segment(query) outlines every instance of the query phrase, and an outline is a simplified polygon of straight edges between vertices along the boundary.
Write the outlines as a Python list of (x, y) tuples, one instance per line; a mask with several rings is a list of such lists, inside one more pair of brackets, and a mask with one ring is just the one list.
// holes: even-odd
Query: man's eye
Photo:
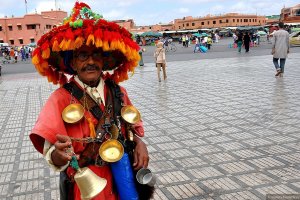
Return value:
[(83, 58), (89, 57), (88, 56), (88, 55), (89, 54), (82, 53), (78, 54), (78, 57)]
[(101, 57), (102, 53), (100, 52), (94, 52), (93, 55), (95, 57)]
[(77, 55), (82, 56), (87, 56), (89, 54), (85, 53), (80, 53)]

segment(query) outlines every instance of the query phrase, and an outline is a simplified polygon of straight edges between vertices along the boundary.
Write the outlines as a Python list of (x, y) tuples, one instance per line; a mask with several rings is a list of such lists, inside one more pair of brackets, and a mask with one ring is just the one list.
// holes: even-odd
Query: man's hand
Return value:
[(52, 161), (54, 165), (58, 166), (62, 166), (72, 159), (73, 149), (71, 139), (67, 136), (57, 134), (56, 137), (57, 141), (54, 143), (55, 149), (52, 153), (51, 156)]
[(145, 144), (139, 137), (135, 136), (134, 137), (134, 142), (136, 143), (136, 147), (135, 148), (133, 158), (134, 156), (134, 162), (133, 164), (134, 170), (139, 170), (141, 168), (147, 168), (148, 166), (149, 161), (149, 157), (147, 148)]

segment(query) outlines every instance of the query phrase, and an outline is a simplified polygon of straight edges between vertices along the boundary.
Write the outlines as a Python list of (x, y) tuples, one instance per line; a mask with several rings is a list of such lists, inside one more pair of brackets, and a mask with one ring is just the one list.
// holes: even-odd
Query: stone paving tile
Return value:
[(233, 162), (222, 164), (221, 164), (218, 166), (227, 172), (227, 173), (232, 174), (240, 173), (244, 173), (255, 170), (254, 168), (247, 164), (241, 161), (236, 161), (238, 162)]
[(205, 194), (205, 192), (198, 186), (194, 183), (189, 183), (191, 184), (186, 184), (176, 185), (169, 187), (166, 188), (172, 195), (174, 198), (175, 199), (185, 199), (197, 196), (198, 197)]
[(251, 173), (247, 174), (237, 175), (236, 178), (243, 182), (245, 184), (250, 187), (265, 185), (270, 184), (276, 182), (276, 180), (262, 173)]
[(195, 169), (187, 170), (191, 175), (192, 173), (192, 176), (198, 179), (207, 179), (213, 177), (221, 176), (224, 174), (222, 173), (213, 167), (205, 167), (203, 168), (199, 168)]
[[(168, 81), (158, 83), (154, 63), (146, 63), (144, 67), (138, 67), (134, 76), (128, 81), (122, 84), (126, 88), (133, 103), (141, 112), (145, 128), (145, 142), (148, 146), (151, 161), (149, 167), (157, 176), (156, 190), (153, 200), (173, 200), (177, 199), (196, 200), (248, 200), (265, 199), (266, 194), (294, 194), (300, 192), (300, 122), (300, 67), (298, 69), (300, 53), (288, 55), (285, 77), (276, 79), (271, 56), (224, 58), (208, 60), (168, 62)], [(23, 199), (54, 200), (59, 199), (58, 184), (58, 173), (51, 171), (39, 153), (33, 148), (28, 136), (40, 110), (52, 91), (57, 88), (35, 73), (27, 74), (6, 75), (0, 77), (0, 199), (19, 200)]]
[(226, 194), (220, 196), (220, 199), (225, 200), (260, 200), (260, 198), (256, 196), (256, 195), (249, 191), (241, 191), (243, 192), (238, 192), (234, 193)]

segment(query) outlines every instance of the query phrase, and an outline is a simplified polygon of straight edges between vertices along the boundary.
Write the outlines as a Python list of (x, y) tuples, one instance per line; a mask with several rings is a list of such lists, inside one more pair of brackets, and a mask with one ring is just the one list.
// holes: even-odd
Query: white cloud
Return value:
[(189, 9), (187, 8), (179, 8), (179, 13), (188, 13), (189, 11)]
[(209, 14), (218, 14), (223, 13), (226, 9), (224, 6), (220, 5), (216, 5), (214, 6), (210, 9), (209, 10)]
[(193, 4), (204, 3), (208, 3), (220, 1), (222, 0), (179, 0), (179, 2), (192, 3)]
[(122, 18), (124, 15), (124, 11), (120, 10), (111, 10), (108, 12), (103, 13), (103, 17), (106, 19), (124, 19)]
[(139, 2), (137, 1), (139, 0), (127, 0), (125, 1), (117, 1), (117, 5), (121, 7), (127, 7), (132, 5)]
[(54, 10), (56, 9), (60, 9), (69, 12), (74, 4), (73, 2), (67, 2), (63, 3), (57, 2), (56, 6), (54, 1), (39, 1), (36, 5), (35, 7), (31, 7), (31, 10), (29, 10), (30, 13), (34, 13), (36, 10), (39, 14), (42, 11), (48, 11), (52, 9)]

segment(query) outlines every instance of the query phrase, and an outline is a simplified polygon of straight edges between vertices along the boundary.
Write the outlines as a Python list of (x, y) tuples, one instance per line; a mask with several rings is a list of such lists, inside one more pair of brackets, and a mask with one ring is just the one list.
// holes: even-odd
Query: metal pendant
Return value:
[(118, 139), (119, 135), (119, 131), (118, 127), (114, 124), (112, 124), (110, 128), (111, 138), (112, 139)]

